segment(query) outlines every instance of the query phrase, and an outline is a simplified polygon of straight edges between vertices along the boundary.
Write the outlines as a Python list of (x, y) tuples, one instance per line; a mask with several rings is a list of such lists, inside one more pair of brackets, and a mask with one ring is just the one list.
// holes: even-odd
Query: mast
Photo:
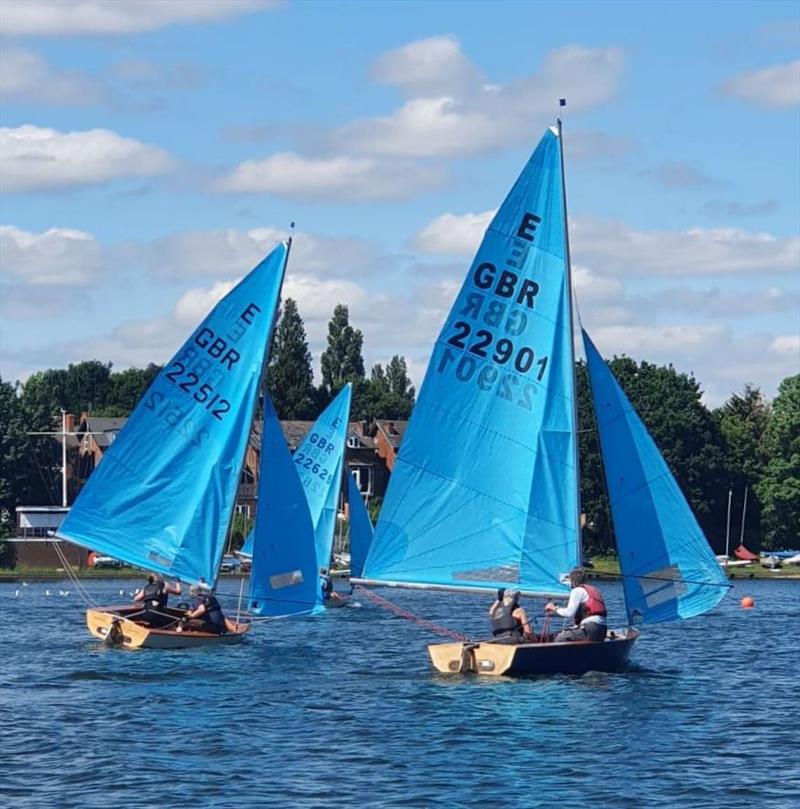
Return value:
[(730, 531), (731, 504), (732, 498), (732, 490), (729, 488), (728, 496), (726, 529), (725, 566), (727, 567), (729, 559)]
[(743, 546), (744, 544), (744, 537), (745, 529), (746, 515), (748, 492), (748, 488), (746, 485), (744, 493), (744, 498), (742, 516), (741, 530), (740, 537), (740, 545)]
[[(261, 370), (256, 394), (257, 400), (261, 393), (263, 383), (271, 350), (273, 335), (276, 327), (277, 315), (272, 320), (268, 338), (265, 343), (265, 347), (262, 357)], [(278, 303), (276, 307), (276, 315), (278, 310), (292, 243), (292, 236), (290, 235), (286, 243), (286, 251), (281, 276), (281, 282), (278, 291)], [(236, 497), (228, 517), (227, 534), (231, 542), (234, 516), (236, 512)], [(247, 444), (237, 471), (237, 491), (247, 454)], [(256, 408), (254, 408), (253, 416), (248, 429), (248, 442), (256, 417)], [(219, 576), (219, 568), (222, 561), (220, 557), (217, 568), (214, 585)], [(291, 222), (290, 226), (293, 233), (295, 223)]]
[[(573, 304), (573, 293), (569, 239), (563, 141), (562, 123), (560, 115), (557, 120), (562, 188), (563, 215), (564, 221), (564, 242), (568, 299), (569, 347), (569, 353), (573, 383), (572, 400), (573, 434), (573, 459), (576, 477), (576, 503), (577, 507), (576, 520), (576, 536), (579, 562), (583, 561), (582, 544), (580, 466), (578, 440), (577, 387), (577, 377), (575, 363)], [(562, 98), (558, 100), (560, 107), (566, 107), (566, 100)]]

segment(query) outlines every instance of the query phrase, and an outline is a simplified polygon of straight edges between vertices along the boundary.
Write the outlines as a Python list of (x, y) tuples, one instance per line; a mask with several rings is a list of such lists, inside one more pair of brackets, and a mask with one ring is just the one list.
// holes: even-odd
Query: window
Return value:
[(373, 471), (371, 467), (367, 466), (351, 466), (350, 471), (356, 482), (357, 487), (362, 494), (373, 495)]

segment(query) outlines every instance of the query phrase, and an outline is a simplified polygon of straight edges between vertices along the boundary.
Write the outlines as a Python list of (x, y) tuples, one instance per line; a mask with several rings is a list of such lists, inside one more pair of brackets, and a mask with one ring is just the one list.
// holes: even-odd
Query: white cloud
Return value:
[(2, 24), (0, 29), (4, 35), (72, 36), (77, 35), (121, 35), (156, 30), (170, 25), (203, 23), (278, 6), (276, 0), (148, 0), (144, 2), (125, 0), (114, 2), (107, 0), (18, 0), (3, 3)]
[(733, 77), (721, 85), (722, 93), (765, 108), (778, 108), (791, 107), (800, 105), (800, 59), (790, 63), (772, 66), (762, 69), (743, 73)]
[(429, 253), (463, 255), (469, 255), (475, 252), (496, 211), (490, 210), (480, 213), (468, 213), (460, 215), (446, 213), (433, 220), (412, 237), (411, 244), (414, 249)]
[(192, 328), (203, 319), (218, 302), (234, 287), (238, 279), (228, 281), (221, 281), (216, 283), (209, 289), (191, 289), (184, 293), (178, 300), (175, 306), (174, 313), (176, 321), (188, 328)]
[(119, 178), (149, 176), (165, 172), (173, 167), (174, 161), (163, 149), (123, 137), (115, 132), (103, 129), (66, 133), (30, 125), (24, 125), (17, 128), (0, 128), (0, 174), (2, 178), (2, 187), (5, 192), (22, 192), (90, 185)]
[(290, 153), (278, 153), (260, 161), (247, 161), (239, 165), (226, 177), (215, 183), (216, 190), (224, 192), (269, 193), (292, 198), (322, 200), (362, 201), (403, 199), (439, 186), (444, 182), (443, 172), (437, 168), (404, 161), (382, 161), (371, 158), (337, 157), (329, 158), (312, 158)]
[[(712, 229), (695, 227), (684, 231), (644, 231), (636, 230), (619, 221), (576, 217), (571, 221), (570, 234), (573, 261), (607, 274), (688, 275), (717, 275), (756, 272), (788, 272), (800, 270), (800, 240), (796, 237), (780, 238), (768, 233), (751, 232), (733, 228)], [(431, 221), (412, 238), (411, 243), (417, 249), (432, 253), (445, 253), (472, 256), (477, 249), (494, 211), (487, 211), (480, 214), (444, 214)]]
[(796, 370), (800, 373), (800, 336), (796, 335), (781, 335), (773, 339), (769, 347), (771, 351), (777, 354), (785, 354), (793, 357), (797, 361)]
[[(344, 151), (398, 157), (461, 156), (494, 151), (530, 141), (530, 134), (551, 123), (554, 116), (554, 99), (566, 96), (571, 110), (578, 111), (594, 107), (613, 98), (623, 70), (623, 53), (617, 48), (591, 49), (573, 45), (550, 52), (538, 73), (506, 84), (486, 84), (476, 69), (471, 69), (454, 39), (446, 37), (412, 43), (381, 58), (376, 65), (376, 75), (422, 93), (389, 115), (352, 122), (333, 133), (328, 140), (334, 147)], [(444, 66), (443, 82), (436, 80), (436, 63)], [(411, 80), (404, 84), (400, 73), (404, 67), (410, 71)]]
[(611, 274), (684, 275), (694, 276), (745, 273), (768, 273), (797, 271), (800, 266), (800, 238), (780, 238), (768, 233), (756, 233), (733, 228), (712, 229), (695, 227), (684, 231), (638, 231), (618, 221), (576, 218), (570, 229), (572, 254), (575, 260), (588, 264), (599, 271)]
[(468, 91), (484, 82), (481, 72), (464, 56), (457, 38), (447, 35), (415, 41), (384, 54), (375, 62), (371, 74), (376, 82), (395, 85), (412, 95), (436, 95), (440, 93), (455, 93)]
[(86, 286), (96, 280), (103, 268), (103, 250), (92, 235), (78, 230), (59, 228), (52, 228), (42, 233), (32, 233), (10, 225), (2, 225), (0, 229), (0, 255), (2, 259), (3, 276), (33, 286)]
[(4, 101), (16, 101), (29, 104), (41, 103), (67, 106), (96, 104), (104, 100), (106, 94), (101, 84), (94, 79), (77, 71), (64, 71), (55, 69), (40, 55), (20, 48), (6, 47), (0, 50), (0, 94)]

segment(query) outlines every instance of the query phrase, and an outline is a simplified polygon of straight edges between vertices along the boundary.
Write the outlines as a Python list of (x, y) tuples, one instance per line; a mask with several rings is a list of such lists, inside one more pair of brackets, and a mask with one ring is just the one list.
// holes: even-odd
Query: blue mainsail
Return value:
[(393, 472), (364, 571), (366, 580), (481, 589), (510, 585), (531, 591), (563, 593), (560, 577), (577, 564), (579, 556), (578, 495), (571, 304), (565, 245), (564, 191), (558, 133), (548, 130), (492, 221), (437, 342)]
[(317, 559), (319, 567), (329, 567), (333, 545), (341, 486), (342, 471), (351, 400), (352, 385), (348, 383), (321, 414), (293, 456), (296, 470), (305, 491), (313, 525), (315, 530)]
[(286, 264), (287, 245), (281, 244), (220, 301), (156, 378), (89, 479), (59, 530), (60, 536), (133, 565), (191, 581), (216, 579), (245, 453), (260, 380)]
[(365, 561), (373, 536), (373, 526), (367, 511), (360, 491), (353, 475), (347, 474), (350, 533), (350, 577), (358, 577), (362, 575)]
[(657, 447), (608, 367), (584, 329), (583, 337), (618, 550), (629, 623), (658, 622), (687, 618), (709, 611), (722, 599), (728, 589), (727, 580), (679, 487)]
[(284, 615), (314, 612), (323, 609), (315, 545), (314, 529), (306, 498), (271, 400), (267, 395), (265, 399), (257, 516), (253, 533), (253, 556), (250, 583), (250, 611), (260, 615)]

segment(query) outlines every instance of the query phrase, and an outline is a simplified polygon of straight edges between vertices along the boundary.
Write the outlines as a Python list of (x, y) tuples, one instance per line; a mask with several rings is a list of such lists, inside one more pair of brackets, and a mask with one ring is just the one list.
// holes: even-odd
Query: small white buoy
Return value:
[(49, 590), (46, 590), (45, 593), (46, 596), (50, 596), (51, 594)]
[(124, 591), (125, 590), (121, 589), (120, 588), (119, 595), (124, 595)]
[(15, 592), (15, 597), (18, 597), (19, 596), (19, 592), (18, 588)]
[(28, 585), (28, 583), (26, 582), (24, 582), (22, 583), (23, 587), (27, 587)]
[(64, 596), (69, 596), (70, 591), (69, 590), (65, 590), (67, 591), (64, 591)]
[(132, 591), (128, 594), (131, 598), (135, 595), (135, 591)]

